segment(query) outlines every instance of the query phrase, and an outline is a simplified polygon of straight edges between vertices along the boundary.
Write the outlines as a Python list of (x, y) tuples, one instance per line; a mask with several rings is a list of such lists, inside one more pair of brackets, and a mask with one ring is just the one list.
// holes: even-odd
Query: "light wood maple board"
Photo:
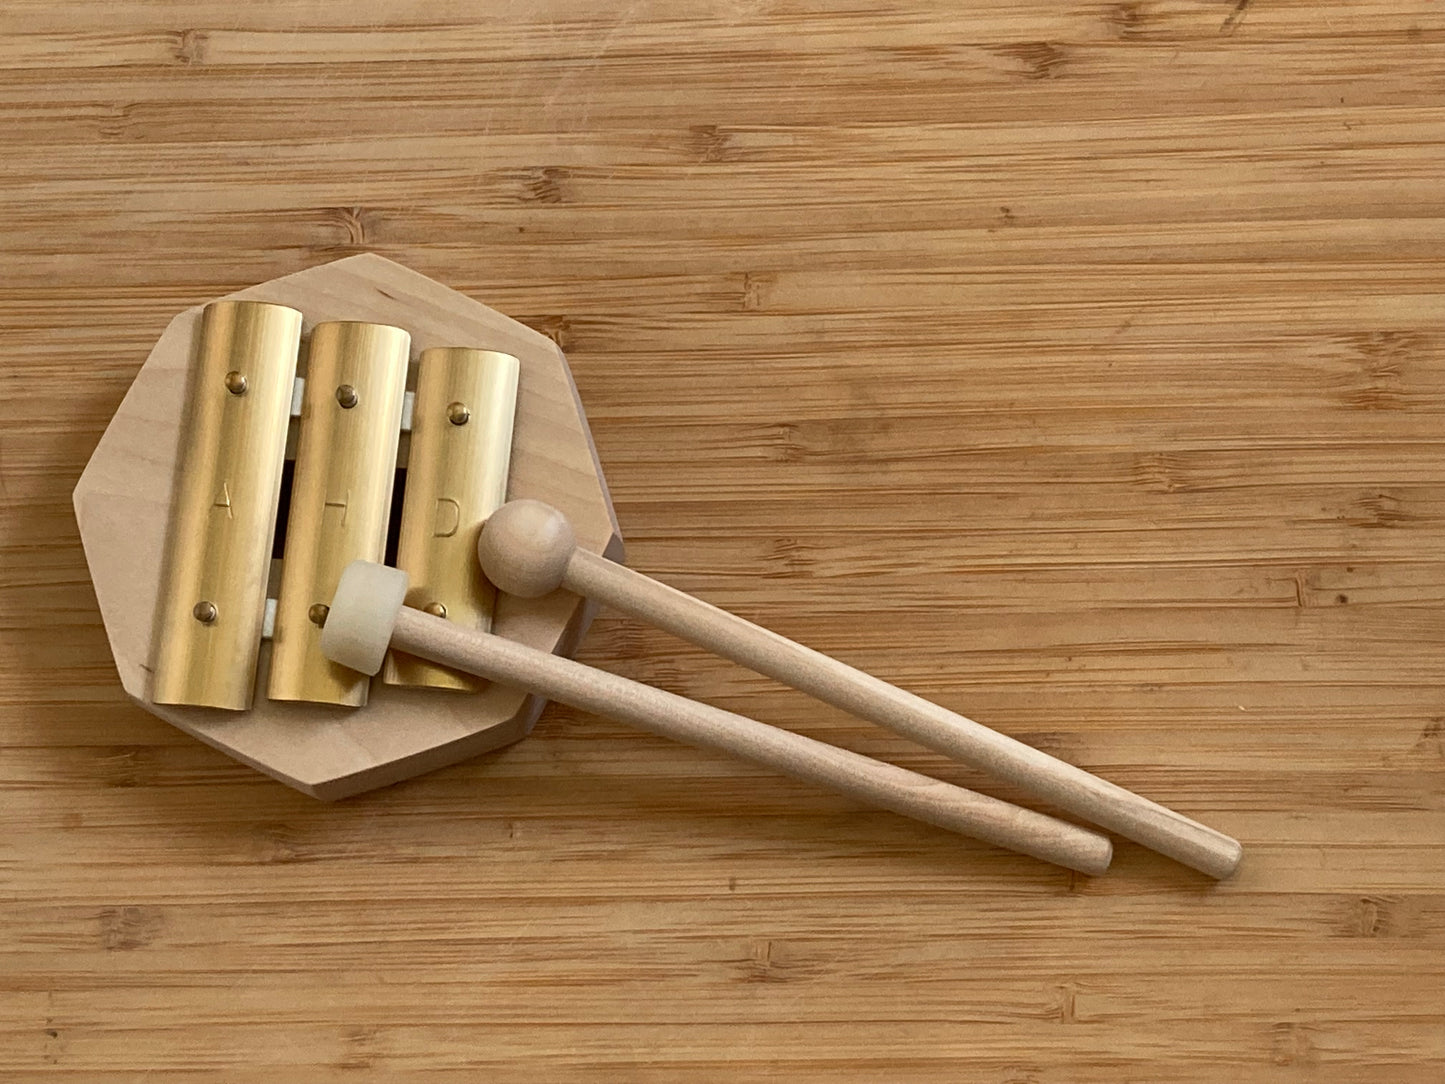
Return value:
[[(30, 1082), (874, 1082), (1438, 1082), (1445, 1073), (1445, 555), (1445, 10), (1430, 2), (733, 3), (180, 2), (5, 3), (0, 19), (0, 1076)], [(143, 713), (122, 694), (86, 575), (68, 495), (108, 419), (170, 316), (209, 298), (359, 251), (378, 251), (551, 335), (566, 349), (635, 567), (1048, 750), (1244, 840), (1239, 877), (1216, 887), (1128, 844), (1108, 877), (1090, 881), (617, 725), (553, 709), (522, 744), (349, 802), (316, 804)], [(580, 659), (992, 794), (1018, 797), (934, 755), (615, 616), (601, 617)]]

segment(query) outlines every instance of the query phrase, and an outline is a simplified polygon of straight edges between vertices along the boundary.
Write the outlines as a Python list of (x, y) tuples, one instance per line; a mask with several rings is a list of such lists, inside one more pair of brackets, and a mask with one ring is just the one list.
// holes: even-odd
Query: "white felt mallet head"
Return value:
[(323, 654), (333, 661), (368, 675), (375, 675), (382, 667), (409, 584), (409, 575), (403, 570), (357, 559), (346, 566), (340, 578), (321, 632), (320, 645)]

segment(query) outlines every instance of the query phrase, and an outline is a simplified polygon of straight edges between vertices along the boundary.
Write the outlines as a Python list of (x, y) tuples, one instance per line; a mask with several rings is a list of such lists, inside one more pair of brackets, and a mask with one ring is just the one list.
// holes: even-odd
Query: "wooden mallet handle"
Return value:
[(1241, 844), (1228, 836), (983, 725), (577, 546), (570, 524), (559, 510), (538, 501), (522, 500), (506, 504), (489, 518), (480, 534), (479, 553), (485, 575), (502, 591), (522, 597), (537, 597), (562, 587), (630, 614), (726, 658), (1013, 783), (1069, 812), (1115, 832), (1217, 879), (1232, 875), (1242, 856)]
[(329, 659), (365, 673), (377, 673), (388, 647), (591, 712), (627, 722), (645, 730), (695, 746), (723, 751), (891, 811), (1091, 875), (1105, 872), (1112, 856), (1111, 841), (1095, 832), (891, 765), (499, 637), (475, 631), (401, 604), (407, 587), (407, 573), (366, 562), (355, 562), (344, 571), (323, 628), (321, 647)]

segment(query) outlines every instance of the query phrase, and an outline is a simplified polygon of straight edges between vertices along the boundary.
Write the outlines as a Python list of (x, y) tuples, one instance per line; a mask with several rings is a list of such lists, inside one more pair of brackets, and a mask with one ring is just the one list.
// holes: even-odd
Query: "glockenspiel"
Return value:
[(1115, 830), (1216, 878), (1230, 875), (1241, 857), (1237, 841), (853, 668), (625, 569), (614, 515), (565, 359), (553, 341), (400, 266), (369, 255), (338, 262), (218, 300), (177, 317), (151, 354), (76, 489), (76, 508), (96, 589), (125, 689), (151, 711), (318, 798), (340, 797), (463, 758), (526, 734), (546, 698), (559, 700), (693, 744), (727, 752), (924, 821), (1094, 875), (1108, 867), (1113, 845), (1095, 831), (567, 660), (597, 601), (606, 602), (862, 717), (989, 770), (1070, 812)]
[[(453, 579), (451, 597), (432, 599), (458, 620), (458, 605), (488, 606), (472, 554), (477, 516), (502, 495), (538, 497), (565, 508), (587, 547), (621, 560), (623, 543), (580, 399), (557, 341), (385, 257), (367, 254), (336, 261), (229, 294), (218, 308), (260, 304), (268, 309), (218, 321), (207, 339), (206, 305), (183, 311), (164, 330), (116, 411), (74, 491), (74, 506), (94, 588), (122, 687), (143, 708), (217, 748), (315, 797), (332, 800), (382, 786), (513, 743), (528, 733), (545, 702), (527, 693), (490, 682), (472, 692), (343, 676), (317, 654), (313, 607), (325, 604), (349, 547), (361, 543), (391, 559), (435, 555), (431, 575)], [(570, 653), (590, 623), (594, 606), (559, 592), (544, 600), (496, 599), (489, 626), (499, 634), (542, 651)], [(422, 387), (425, 354), (449, 348), (474, 349), (492, 357), (468, 372), (507, 384), (505, 355), (515, 360), (516, 389), (509, 448), (498, 462), (506, 404), (478, 402), (494, 388)], [(204, 413), (252, 411), (253, 429), (234, 416), (190, 449), (187, 426), (213, 424)], [(200, 588), (204, 564), (224, 582), (164, 602), (168, 581)], [(198, 544), (207, 518), (232, 525), (220, 550)], [(426, 489), (436, 502), (406, 515), (405, 496)], [(248, 355), (275, 367), (242, 372), (230, 359)], [(467, 524), (449, 486), (473, 496)], [(442, 439), (447, 455), (417, 449), (419, 440)], [(305, 648), (278, 661), (281, 639)], [(174, 668), (179, 653), (198, 668), (189, 675)], [(440, 534), (435, 549), (417, 544)]]

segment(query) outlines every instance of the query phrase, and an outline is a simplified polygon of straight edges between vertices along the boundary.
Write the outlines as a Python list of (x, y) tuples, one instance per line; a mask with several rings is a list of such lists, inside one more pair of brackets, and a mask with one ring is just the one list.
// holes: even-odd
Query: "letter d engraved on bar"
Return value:
[[(490, 629), (496, 593), (482, 575), (475, 553), (482, 522), (505, 501), (520, 367), (518, 359), (505, 353), (467, 348), (434, 348), (421, 352), (397, 559), (397, 564), (411, 576), (408, 604), (483, 632)], [(388, 684), (477, 691), (486, 684), (480, 679), (396, 652), (389, 654), (381, 677)]]

